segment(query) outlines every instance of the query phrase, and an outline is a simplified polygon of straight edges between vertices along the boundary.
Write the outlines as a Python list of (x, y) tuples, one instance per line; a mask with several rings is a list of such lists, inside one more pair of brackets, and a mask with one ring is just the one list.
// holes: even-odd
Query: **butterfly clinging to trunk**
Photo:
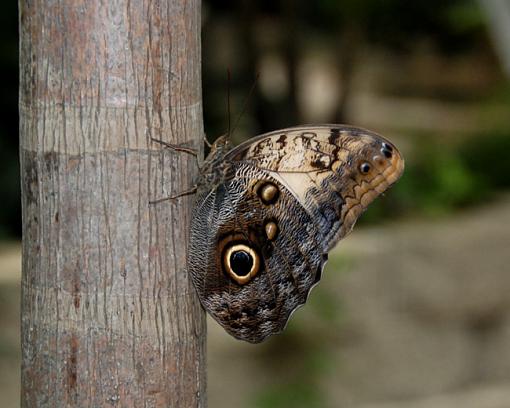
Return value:
[(191, 224), (187, 267), (202, 304), (215, 320), (236, 338), (255, 343), (283, 330), (292, 312), (306, 301), (311, 288), (319, 281), (329, 250), (351, 231), (357, 219), (372, 201), (398, 180), (404, 170), (404, 160), (395, 146), (387, 140), (371, 131), (349, 126), (328, 124), (292, 127), (257, 136), (232, 149), (227, 136), (218, 137), (201, 167), (196, 186), (196, 195)]

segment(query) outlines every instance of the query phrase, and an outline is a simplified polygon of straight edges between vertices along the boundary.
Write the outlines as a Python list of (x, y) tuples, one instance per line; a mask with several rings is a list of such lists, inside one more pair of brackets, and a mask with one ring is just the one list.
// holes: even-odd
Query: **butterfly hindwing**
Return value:
[[(260, 342), (268, 336), (283, 330), (292, 311), (305, 302), (312, 286), (319, 280), (324, 261), (321, 237), (310, 216), (291, 193), (275, 179), (265, 172), (240, 162), (235, 168), (235, 176), (218, 185), (214, 191), (200, 194), (197, 200), (204, 203), (194, 215), (191, 230), (191, 242), (188, 266), (203, 305), (208, 311), (229, 333), (238, 338), (252, 342)], [(249, 257), (258, 258), (257, 268), (251, 276), (248, 270), (239, 270), (236, 275), (235, 254), (244, 252)]]

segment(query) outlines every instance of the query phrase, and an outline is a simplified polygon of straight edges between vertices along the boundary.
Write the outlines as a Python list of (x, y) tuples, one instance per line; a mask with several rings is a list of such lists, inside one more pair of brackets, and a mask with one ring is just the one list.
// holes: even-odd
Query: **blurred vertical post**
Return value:
[(200, 4), (198, 0), (113, 1), (83, 0), (20, 0), (20, 143), (23, 219), (22, 341), (22, 407), (68, 406), (205, 407), (205, 318), (185, 270), (191, 197), (149, 206), (149, 201), (189, 189), (197, 169), (194, 158), (163, 149), (150, 137), (199, 148), (203, 136), (200, 64)]
[(487, 14), (489, 30), (491, 32), (495, 45), (496, 51), (498, 52), (506, 76), (510, 78), (510, 0), (479, 0), (480, 4)]

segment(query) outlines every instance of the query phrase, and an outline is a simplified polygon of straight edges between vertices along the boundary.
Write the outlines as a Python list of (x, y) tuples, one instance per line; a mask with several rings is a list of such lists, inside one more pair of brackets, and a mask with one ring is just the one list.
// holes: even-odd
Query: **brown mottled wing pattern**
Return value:
[(319, 280), (329, 249), (351, 230), (356, 220), (369, 203), (398, 179), (403, 170), (403, 160), (395, 147), (382, 137), (365, 130), (337, 125), (323, 125), (285, 129), (256, 137), (226, 153), (214, 149), (208, 157), (199, 181), (191, 228), (188, 268), (202, 303), (209, 313), (234, 337), (251, 342), (260, 342), (270, 335), (282, 331), (293, 311), (306, 301), (309, 291)]
[[(258, 168), (266, 170), (290, 190), (311, 216), (322, 235), (329, 251), (338, 241), (351, 231), (356, 221), (369, 204), (379, 195), (396, 182), (403, 172), (404, 162), (396, 147), (383, 137), (365, 129), (338, 125), (323, 125), (321, 126), (307, 126), (285, 129), (259, 136), (235, 148), (227, 155), (226, 160), (245, 161)], [(367, 173), (361, 173), (360, 168), (365, 162), (371, 167)]]
[[(203, 305), (214, 318), (234, 337), (251, 342), (260, 342), (270, 335), (282, 331), (293, 310), (306, 301), (310, 289), (320, 278), (325, 254), (320, 235), (310, 216), (287, 189), (264, 171), (239, 163), (234, 168), (236, 176), (219, 185), (213, 191), (201, 190), (197, 199), (197, 206), (192, 220), (188, 267)], [(226, 270), (223, 256), (225, 249), (238, 242), (247, 245), (261, 257), (261, 264), (258, 273), (247, 284), (239, 284), (229, 276)], [(279, 187), (278, 200), (265, 205), (256, 191), (269, 182)], [(267, 230), (266, 226), (273, 221), (278, 231)]]

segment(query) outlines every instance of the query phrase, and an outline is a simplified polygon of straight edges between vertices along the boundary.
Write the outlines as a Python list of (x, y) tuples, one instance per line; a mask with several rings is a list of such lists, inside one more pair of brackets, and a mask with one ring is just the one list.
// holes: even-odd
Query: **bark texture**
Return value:
[(200, 2), (196, 0), (62, 0), (20, 0), (20, 130), (23, 220), (22, 346), (22, 407), (106, 406), (141, 407), (205, 407), (205, 318), (185, 269), (191, 197), (149, 206), (149, 201), (189, 189), (197, 170), (195, 160), (150, 142), (151, 137), (200, 149), (203, 134), (200, 77)]

